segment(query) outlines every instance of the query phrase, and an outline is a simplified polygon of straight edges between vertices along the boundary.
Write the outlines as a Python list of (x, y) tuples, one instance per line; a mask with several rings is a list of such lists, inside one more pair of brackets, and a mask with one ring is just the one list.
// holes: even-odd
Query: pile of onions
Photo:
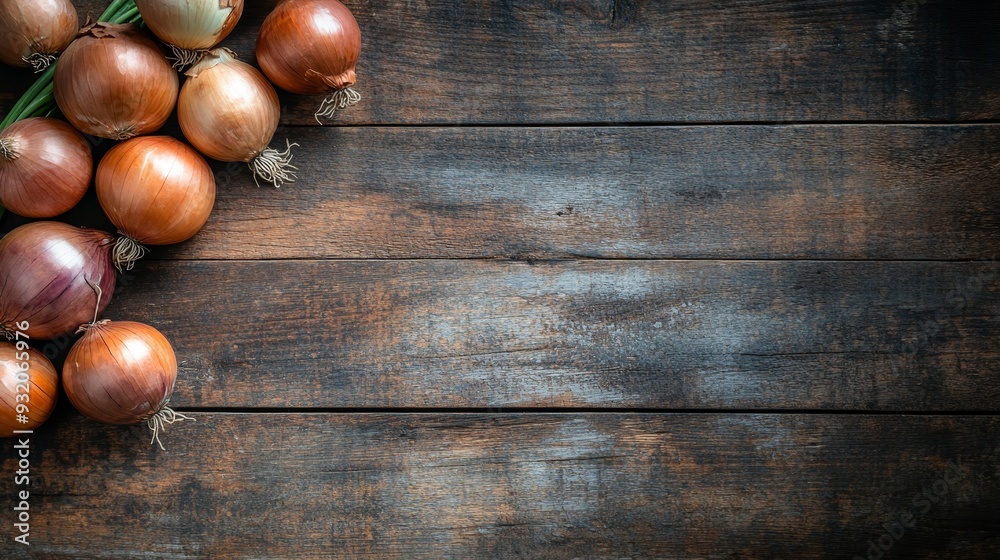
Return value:
[(129, 321), (100, 321), (82, 327), (83, 335), (72, 347), (64, 363), (62, 384), (65, 393), (76, 409), (89, 418), (110, 424), (134, 424), (146, 421), (153, 434), (153, 440), (159, 443), (158, 433), (165, 425), (180, 419), (191, 419), (175, 412), (166, 405), (173, 391), (177, 373), (177, 360), (169, 341), (156, 329), (146, 324)]
[(121, 234), (114, 246), (114, 263), (119, 270), (130, 269), (136, 260), (146, 252), (142, 245), (164, 245), (178, 243), (195, 235), (206, 222), (214, 205), (216, 190), (215, 178), (207, 162), (194, 150), (176, 139), (166, 136), (151, 136), (131, 139), (112, 148), (100, 162), (95, 176), (96, 191), (101, 207)]
[(359, 25), (350, 10), (337, 0), (282, 0), (263, 22), (256, 45), (256, 56), (263, 72), (275, 85), (289, 92), (301, 94), (329, 94), (315, 114), (317, 121), (322, 124), (321, 117), (331, 118), (337, 110), (357, 103), (361, 96), (351, 88), (356, 80), (355, 67), (361, 50), (361, 37)]
[(242, 15), (244, 0), (135, 0), (144, 22), (155, 35), (172, 49), (176, 68), (184, 68), (196, 62), (203, 52), (215, 46), (231, 32)]
[(39, 221), (17, 227), (0, 239), (0, 330), (10, 338), (20, 331), (32, 338), (47, 339), (70, 332), (90, 320), (108, 306), (116, 283), (115, 271), (110, 258), (113, 236), (101, 231), (76, 227), (57, 222)]
[(89, 144), (79, 132), (64, 121), (43, 117), (36, 117), (19, 121), (0, 132), (0, 204), (19, 215), (32, 218), (50, 218), (70, 210), (82, 199), (89, 187), (92, 176), (93, 161)]
[(188, 78), (181, 90), (178, 102), (178, 121), (184, 135), (192, 145), (208, 157), (226, 162), (239, 161), (247, 163), (254, 172), (255, 179), (260, 178), (279, 187), (284, 182), (294, 182), (294, 166), (290, 165), (292, 144), (286, 142), (286, 150), (282, 152), (268, 148), (279, 122), (280, 106), (276, 92), (264, 76), (253, 67), (236, 59), (231, 50), (222, 48), (209, 51), (186, 74)]
[(53, 81), (55, 100), (60, 110), (73, 126), (85, 133), (100, 137), (121, 140), (156, 131), (164, 124), (174, 108), (179, 88), (178, 77), (156, 43), (133, 24), (118, 24), (96, 23), (81, 30), (80, 35), (64, 52), (55, 70)]
[[(209, 219), (216, 196), (215, 176), (200, 153), (219, 161), (248, 163), (255, 177), (278, 186), (295, 180), (290, 141), (283, 152), (269, 147), (279, 125), (280, 105), (273, 83), (294, 94), (327, 94), (315, 116), (318, 122), (361, 99), (352, 88), (361, 46), (360, 27), (349, 9), (337, 0), (282, 0), (263, 23), (255, 49), (262, 71), (236, 59), (234, 52), (214, 47), (231, 32), (243, 13), (244, 0), (113, 0), (99, 22), (87, 26), (75, 36), (77, 16), (70, 0), (0, 0), (0, 62), (44, 69), (63, 50), (58, 65), (43, 73), (0, 125), (0, 204), (28, 218), (48, 218), (67, 212), (81, 200), (89, 186), (94, 162), (84, 134), (124, 141), (108, 150), (93, 175), (98, 201), (120, 236), (45, 220), (18, 227), (0, 239), (0, 332), (16, 343), (0, 343), (0, 437), (39, 426), (50, 415), (58, 393), (58, 375), (43, 354), (28, 347), (27, 339), (49, 339), (74, 331), (82, 334), (64, 360), (62, 386), (72, 404), (88, 418), (112, 424), (148, 423), (156, 443), (164, 425), (186, 418), (167, 407), (177, 377), (177, 359), (167, 337), (151, 326), (138, 322), (98, 320), (114, 294), (117, 270), (129, 269), (146, 251), (144, 246), (177, 244), (194, 236)], [(161, 46), (134, 24), (141, 21), (173, 51), (177, 67), (190, 66), (183, 88)], [(180, 129), (193, 148), (170, 136), (146, 136), (161, 128), (176, 107)], [(72, 126), (41, 116), (53, 112), (52, 100)]]
[(3, 0), (0, 4), (0, 61), (8, 65), (23, 68), (31, 67), (37, 72), (46, 69), (73, 40), (78, 30), (78, 18), (76, 10), (70, 0)]
[(0, 437), (13, 437), (16, 430), (33, 430), (41, 426), (49, 418), (57, 402), (59, 382), (58, 374), (52, 363), (39, 351), (29, 347), (25, 340), (19, 340), (15, 343), (9, 342), (0, 342)]

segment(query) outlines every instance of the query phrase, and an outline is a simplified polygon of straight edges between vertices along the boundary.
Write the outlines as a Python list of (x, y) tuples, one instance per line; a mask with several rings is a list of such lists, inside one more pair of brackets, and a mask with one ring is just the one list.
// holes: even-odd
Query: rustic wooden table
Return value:
[[(274, 145), (297, 141), (298, 181), (279, 190), (257, 187), (246, 169), (215, 163), (220, 192), (211, 221), (193, 241), (154, 252), (123, 278), (106, 317), (149, 322), (173, 340), (182, 367), (172, 405), (197, 420), (168, 427), (164, 451), (150, 445), (146, 427), (108, 427), (82, 418), (66, 402), (31, 442), (30, 547), (13, 542), (15, 442), (0, 444), (0, 558), (335, 558), (866, 558), (1000, 558), (1000, 263), (1000, 5), (992, 1), (516, 0), (347, 2), (362, 26), (364, 45), (358, 71), (363, 101), (321, 128), (312, 119), (318, 99), (283, 94), (284, 120)], [(237, 32), (223, 43), (251, 62), (256, 32), (274, 0), (250, 0)], [(21, 73), (3, 70), (0, 102), (5, 112), (31, 81)], [(64, 221), (110, 229), (92, 197)], [(104, 0), (79, 0), (81, 16), (100, 14)], [(25, 220), (6, 215), (4, 231)]]

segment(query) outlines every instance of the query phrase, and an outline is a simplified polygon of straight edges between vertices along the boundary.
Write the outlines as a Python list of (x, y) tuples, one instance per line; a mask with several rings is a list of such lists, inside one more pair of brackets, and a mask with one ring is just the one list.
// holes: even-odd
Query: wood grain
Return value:
[[(172, 425), (165, 435), (166, 453), (150, 446), (145, 429), (100, 425), (67, 413), (38, 433), (32, 442), (31, 547), (3, 542), (4, 559), (136, 558), (165, 559), (321, 558), (436, 559), (494, 558), (567, 559), (576, 558), (850, 558), (861, 555), (907, 513), (913, 518), (886, 558), (988, 560), (1000, 554), (1000, 480), (997, 473), (999, 424), (996, 416), (716, 415), (466, 415), (195, 414), (196, 421)], [(0, 443), (3, 472), (15, 471), (11, 441)], [(12, 496), (12, 477), (0, 477), (0, 496)]]
[[(158, 258), (205, 259), (362, 258), (675, 258), (995, 259), (1000, 242), (1000, 125), (950, 126), (809, 126), (527, 128), (521, 127), (286, 129), (286, 136), (300, 145), (294, 154), (300, 180), (281, 189), (257, 188), (245, 164), (214, 164), (219, 192), (209, 223), (192, 241), (153, 253)], [(68, 222), (111, 229), (91, 194), (89, 204), (64, 217)], [(10, 218), (2, 226), (9, 229), (26, 220)]]
[(149, 262), (138, 265), (114, 298), (105, 316), (151, 323), (173, 341), (182, 367), (173, 404), (184, 407), (619, 407), (837, 409), (860, 410), (996, 410), (1000, 387), (996, 373), (1000, 359), (1000, 268), (996, 263), (619, 261), (511, 262), (510, 261), (386, 261)]
[[(446, 3), (406, 0), (367, 2), (347, 0), (362, 29), (363, 46), (357, 72), (363, 101), (355, 108), (337, 113), (334, 124), (705, 122), (731, 122), (988, 119), (1000, 117), (1000, 44), (991, 39), (1000, 23), (1000, 5), (990, 1), (911, 0), (891, 2), (836, 2), (801, 0), (783, 2), (688, 0), (665, 2), (645, 0), (506, 1), (480, 0)], [(252, 63), (257, 30), (274, 4), (274, 0), (248, 2), (236, 31), (223, 42)], [(283, 95), (286, 123), (313, 124), (319, 98)], [(28, 78), (6, 70), (2, 80), (10, 84), (0, 102), (4, 111), (13, 104), (10, 92), (26, 90)], [(108, 3), (100, 0), (77, 0), (81, 15), (98, 15)]]

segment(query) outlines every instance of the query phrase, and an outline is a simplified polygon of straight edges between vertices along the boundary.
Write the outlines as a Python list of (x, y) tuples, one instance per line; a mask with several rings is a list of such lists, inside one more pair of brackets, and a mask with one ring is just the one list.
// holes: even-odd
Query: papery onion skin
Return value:
[[(23, 344), (19, 350), (15, 343), (4, 341), (0, 343), (0, 437), (5, 438), (14, 437), (15, 430), (34, 430), (42, 426), (50, 416), (58, 401), (59, 379), (58, 372), (50, 361), (39, 351)], [(23, 382), (22, 364), (26, 364), (27, 381)], [(17, 404), (22, 404), (27, 410), (21, 414), (17, 410)], [(19, 413), (27, 418), (27, 422), (18, 422)], [(21, 380), (17, 379), (20, 373)]]
[(56, 67), (53, 79), (55, 100), (60, 110), (70, 123), (82, 132), (105, 138), (120, 140), (154, 132), (164, 124), (175, 107), (179, 86), (179, 78), (157, 44), (133, 24), (113, 24), (100, 22), (84, 28), (77, 39), (66, 49)]
[(214, 205), (216, 185), (211, 169), (202, 156), (182, 142), (167, 136), (145, 136), (129, 140), (115, 146), (102, 158), (95, 175), (95, 186), (99, 202), (106, 215), (122, 234), (142, 244), (164, 245), (183, 242), (196, 234), (207, 221)]
[(349, 87), (356, 82), (355, 69), (361, 47), (361, 33), (357, 22), (350, 10), (337, 0), (282, 0), (267, 17), (261, 27), (256, 45), (257, 60), (264, 74), (279, 88), (297, 94), (318, 94)]
[(146, 421), (165, 407), (173, 391), (177, 375), (177, 360), (173, 349), (166, 337), (152, 326), (132, 321), (102, 321), (89, 326), (70, 350), (64, 363), (62, 383), (64, 391), (75, 408), (89, 418), (106, 423), (124, 425)]
[(280, 112), (279, 99), (274, 89), (264, 76), (252, 66), (236, 59), (229, 49), (213, 49), (185, 73), (188, 77), (181, 89), (177, 109), (178, 121), (185, 138), (203, 154), (216, 160), (250, 162), (268, 146), (279, 124)]
[(135, 0), (144, 22), (155, 35), (166, 44), (193, 51), (207, 50), (222, 41), (233, 29), (242, 15), (244, 6), (243, 0)]
[[(115, 272), (110, 253), (114, 240), (113, 236), (103, 231), (76, 227), (58, 222), (40, 221), (19, 226), (0, 239), (0, 329), (9, 335), (17, 330), (22, 330), (33, 339), (47, 339), (72, 331), (81, 325), (93, 320), (96, 311), (101, 314), (111, 300), (116, 282)], [(29, 325), (28, 329), (17, 329), (17, 323), (27, 321)], [(100, 288), (100, 299), (94, 285)]]
[(19, 121), (0, 132), (0, 204), (14, 213), (31, 218), (51, 218), (70, 210), (82, 199), (89, 187), (92, 177), (93, 163), (90, 145), (78, 131), (63, 121), (45, 117), (37, 117)]
[(70, 0), (3, 0), (0, 4), (0, 61), (11, 66), (22, 68), (34, 67), (36, 71), (44, 69), (62, 51), (73, 41), (79, 28), (77, 12)]

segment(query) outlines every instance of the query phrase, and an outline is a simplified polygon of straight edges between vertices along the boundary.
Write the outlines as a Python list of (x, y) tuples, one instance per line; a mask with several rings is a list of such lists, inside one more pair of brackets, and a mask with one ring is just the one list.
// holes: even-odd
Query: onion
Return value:
[(248, 163), (255, 176), (280, 187), (283, 182), (294, 182), (294, 167), (290, 164), (292, 144), (287, 143), (284, 153), (267, 147), (278, 126), (280, 114), (279, 100), (274, 89), (263, 75), (253, 67), (236, 59), (233, 52), (224, 48), (210, 50), (186, 74), (188, 78), (180, 92), (177, 110), (179, 125), (185, 137), (200, 151), (207, 156), (221, 161), (240, 161)]
[(194, 64), (204, 51), (216, 45), (232, 31), (242, 14), (244, 4), (243, 0), (134, 0), (145, 23), (159, 39), (171, 47), (175, 61), (174, 67), (181, 68)]
[(181, 242), (195, 235), (207, 221), (214, 205), (216, 190), (215, 179), (207, 162), (194, 150), (178, 140), (167, 136), (150, 136), (135, 138), (114, 146), (99, 163), (95, 179), (96, 191), (100, 205), (121, 235), (116, 242), (113, 252), (115, 265), (119, 270), (132, 268), (134, 261), (143, 256), (145, 250), (141, 245), (167, 245)]
[(177, 373), (177, 361), (174, 351), (165, 336), (152, 326), (132, 321), (101, 321), (82, 327), (83, 335), (71, 348), (64, 363), (62, 384), (67, 397), (76, 409), (87, 417), (100, 422), (124, 425), (145, 422), (153, 432), (153, 440), (159, 442), (158, 434), (164, 424), (190, 418), (176, 413), (166, 405), (173, 391)]
[(39, 351), (29, 347), (24, 339), (15, 342), (0, 342), (0, 437), (14, 437), (14, 430), (33, 430), (41, 426), (49, 418), (57, 403), (59, 380), (57, 371), (49, 360)]
[(0, 4), (0, 61), (9, 65), (22, 68), (32, 67), (36, 72), (44, 70), (56, 59), (57, 55), (73, 41), (78, 29), (78, 18), (76, 10), (70, 0), (3, 0)]
[(292, 93), (305, 94), (318, 94), (332, 92), (322, 103), (315, 115), (318, 122), (322, 125), (321, 117), (331, 118), (335, 111), (357, 103), (361, 96), (350, 87), (356, 82), (355, 68), (361, 49), (360, 29), (351, 11), (338, 0), (282, 0), (268, 16), (262, 24), (256, 45), (256, 55), (262, 71), (277, 86)]
[(80, 35), (64, 52), (55, 70), (53, 81), (56, 103), (69, 122), (82, 132), (96, 136), (119, 140), (156, 131), (164, 124), (175, 106), (179, 85), (178, 77), (155, 42), (144, 34), (133, 24), (96, 23), (81, 30)]
[[(0, 240), (0, 329), (10, 340), (18, 330), (33, 338), (49, 338), (69, 332), (92, 319), (96, 308), (98, 313), (102, 312), (110, 301), (116, 282), (115, 273), (110, 256), (113, 238), (110, 234), (101, 231), (75, 227), (58, 222), (38, 221), (17, 227)], [(29, 325), (21, 330), (24, 321)]]
[(71, 126), (63, 121), (44, 117), (37, 117), (19, 121), (0, 132), (0, 204), (19, 215), (32, 218), (50, 218), (70, 210), (82, 199), (89, 187), (92, 176), (93, 163), (89, 144), (83, 136)]

